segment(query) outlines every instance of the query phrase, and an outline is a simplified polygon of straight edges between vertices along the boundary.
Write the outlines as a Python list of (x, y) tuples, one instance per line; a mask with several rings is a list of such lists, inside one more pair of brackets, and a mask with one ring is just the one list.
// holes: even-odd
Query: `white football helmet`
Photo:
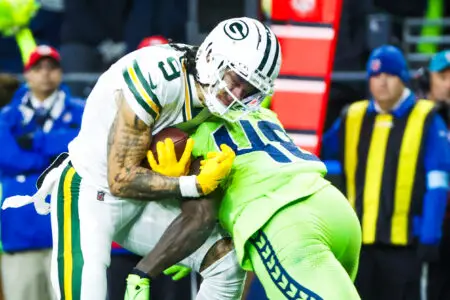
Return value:
[[(259, 109), (262, 101), (266, 96), (273, 94), (274, 82), (279, 73), (281, 64), (281, 52), (279, 43), (273, 31), (256, 19), (243, 17), (229, 19), (221, 22), (214, 28), (199, 47), (196, 58), (197, 80), (204, 86), (205, 104), (212, 113), (230, 121), (235, 121), (247, 113)], [(254, 90), (239, 99), (232, 91), (231, 83), (224, 80), (224, 74), (231, 71), (238, 75), (239, 80), (249, 83)], [(221, 101), (217, 96), (226, 92), (232, 101)]]

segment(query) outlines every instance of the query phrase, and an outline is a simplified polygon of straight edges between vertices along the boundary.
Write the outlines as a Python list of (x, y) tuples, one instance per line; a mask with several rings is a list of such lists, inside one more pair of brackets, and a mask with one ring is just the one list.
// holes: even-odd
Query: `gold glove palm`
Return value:
[(163, 142), (157, 142), (157, 154), (158, 160), (157, 162), (152, 152), (148, 150), (147, 157), (150, 166), (153, 171), (161, 174), (166, 176), (177, 177), (185, 175), (189, 172), (189, 169), (191, 161), (191, 155), (194, 143), (194, 140), (190, 138), (187, 140), (185, 149), (180, 160), (177, 160), (175, 151), (175, 147), (173, 142), (170, 138), (166, 138)]
[(222, 151), (220, 152), (209, 152), (207, 155), (207, 159), (201, 161), (200, 173), (197, 177), (197, 181), (201, 188), (204, 195), (206, 195), (212, 192), (217, 188), (220, 183), (230, 172), (236, 155), (232, 149), (228, 146), (223, 143), (220, 147)]

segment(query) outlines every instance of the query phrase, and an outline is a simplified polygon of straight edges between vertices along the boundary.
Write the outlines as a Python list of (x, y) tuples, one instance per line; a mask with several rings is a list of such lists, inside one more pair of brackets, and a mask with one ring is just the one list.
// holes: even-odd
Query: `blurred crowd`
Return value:
[[(100, 0), (87, 1), (71, 0), (43, 0), (29, 24), (36, 43), (50, 45), (60, 51), (62, 59), (62, 67), (66, 73), (80, 72), (100, 73), (107, 69), (113, 62), (123, 55), (136, 49), (143, 38), (155, 35), (161, 35), (178, 42), (186, 42), (185, 24), (187, 17), (187, 0), (169, 0), (165, 1), (147, 0), (116, 0), (112, 1)], [(24, 70), (19, 47), (14, 36), (0, 38), (0, 68), (3, 72), (20, 73)], [(79, 96), (86, 96), (87, 92), (79, 85), (75, 85), (73, 93)]]
[[(450, 299), (450, 219), (447, 204), (448, 176), (450, 161), (447, 129), (450, 125), (450, 44), (416, 44), (414, 51), (429, 54), (430, 59), (424, 63), (412, 66), (406, 59), (402, 22), (407, 16), (433, 20), (450, 17), (450, 5), (444, 0), (344, 0), (334, 67), (334, 71), (365, 71), (366, 80), (349, 82), (332, 81), (322, 156), (329, 167), (330, 177), (353, 201), (364, 228), (365, 214), (369, 212), (364, 194), (367, 188), (374, 190), (373, 182), (378, 182), (378, 190), (389, 190), (388, 195), (378, 191), (378, 200), (384, 208), (374, 212), (385, 220), (372, 225), (375, 237), (363, 239), (360, 273), (356, 283), (363, 299), (419, 299), (426, 293), (429, 299)], [(186, 30), (188, 0), (42, 0), (29, 22), (34, 42), (38, 46), (24, 51), (15, 35), (4, 33), (0, 40), (0, 131), (1, 154), (0, 159), (0, 199), (17, 194), (34, 194), (37, 177), (59, 153), (66, 151), (68, 142), (77, 134), (86, 97), (91, 89), (86, 82), (63, 82), (63, 73), (101, 73), (123, 55), (138, 48), (174, 41), (188, 44)], [(49, 292), (49, 258), (52, 245), (49, 217), (37, 216), (32, 206), (17, 210), (0, 211), (1, 271), (4, 300), (53, 299)], [(140, 258), (115, 245), (113, 249), (112, 262), (108, 275), (110, 300), (122, 298), (126, 276)], [(404, 192), (397, 186), (388, 185), (385, 181), (397, 182), (400, 172), (410, 172), (410, 193), (400, 205), (411, 214), (405, 217), (411, 221), (405, 230), (407, 238), (399, 243), (383, 232), (389, 231), (396, 214), (396, 191)], [(185, 299), (191, 288), (191, 277), (176, 283), (162, 276), (159, 283), (151, 287), (156, 299)], [(399, 150), (408, 131), (407, 119), (418, 104), (417, 99), (429, 99), (433, 105), (411, 123), (422, 125), (413, 127), (418, 151), (405, 154)], [(389, 128), (398, 128), (398, 144), (388, 140), (379, 145), (373, 134), (380, 114)], [(366, 105), (361, 115), (360, 132), (347, 132), (345, 125), (356, 119), (351, 114), (358, 106), (351, 103)], [(353, 154), (367, 163), (363, 169), (348, 173), (348, 157)], [(446, 26), (423, 27), (421, 34), (444, 36), (449, 34)], [(352, 134), (365, 143), (361, 149), (349, 149), (343, 136)], [(256, 279), (249, 286), (247, 299), (264, 299)], [(373, 165), (369, 163), (372, 143), (386, 152)], [(418, 162), (405, 170), (397, 166), (401, 159)], [(380, 159), (385, 160), (384, 168), (373, 169)], [(263, 9), (261, 17), (270, 19), (270, 13)], [(20, 80), (12, 74), (24, 74)], [(378, 177), (368, 176), (371, 172), (378, 173)], [(381, 129), (376, 137), (387, 133)], [(365, 98), (368, 102), (354, 102)], [(369, 180), (356, 180), (355, 176)], [(424, 186), (417, 187), (421, 179)], [(28, 230), (23, 231), (24, 221)]]

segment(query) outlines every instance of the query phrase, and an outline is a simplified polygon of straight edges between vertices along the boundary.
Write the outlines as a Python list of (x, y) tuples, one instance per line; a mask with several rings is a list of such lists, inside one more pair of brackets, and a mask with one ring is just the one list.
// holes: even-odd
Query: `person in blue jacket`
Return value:
[(420, 299), (420, 279), (423, 266), (438, 259), (439, 249), (446, 204), (450, 163), (450, 147), (447, 137), (447, 129), (445, 123), (437, 113), (433, 102), (419, 98), (408, 88), (409, 72), (405, 59), (399, 49), (389, 45), (374, 49), (367, 64), (370, 98), (350, 104), (323, 138), (323, 159), (337, 158), (340, 162), (345, 183), (345, 191), (361, 222), (363, 239), (359, 272), (355, 282), (362, 299)]
[[(2, 203), (7, 197), (19, 194), (33, 194), (36, 190), (35, 184), (40, 173), (62, 152), (66, 152), (68, 143), (77, 135), (80, 127), (84, 104), (82, 100), (71, 97), (67, 89), (61, 85), (62, 75), (59, 52), (49, 46), (38, 46), (31, 54), (29, 60), (25, 65), (24, 76), (27, 82), (15, 94), (11, 102), (0, 111), (0, 179), (2, 192), (0, 196)], [(50, 284), (50, 261), (52, 242), (50, 215), (44, 216), (38, 215), (32, 204), (19, 209), (0, 210), (0, 236), (3, 249), (1, 269), (5, 298), (17, 300), (52, 299)]]

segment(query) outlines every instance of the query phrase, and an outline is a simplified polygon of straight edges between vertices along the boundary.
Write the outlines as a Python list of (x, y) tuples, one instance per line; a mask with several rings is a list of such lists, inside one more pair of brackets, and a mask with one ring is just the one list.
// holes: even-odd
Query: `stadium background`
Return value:
[[(224, 1), (216, 0), (170, 0), (165, 7), (158, 7), (158, 1), (147, 0), (147, 8), (152, 10), (147, 18), (154, 18), (153, 24), (143, 28), (139, 24), (122, 24), (121, 34), (104, 39), (112, 42), (104, 46), (117, 49), (117, 53), (100, 53), (110, 57), (103, 65), (92, 73), (92, 69), (80, 70), (71, 67), (78, 62), (73, 58), (64, 68), (64, 43), (70, 40), (64, 30), (83, 30), (79, 28), (64, 26), (65, 18), (69, 15), (74, 15), (82, 21), (85, 16), (70, 12), (72, 0), (43, 0), (40, 8), (31, 20), (30, 26), (37, 44), (48, 44), (61, 50), (64, 70), (64, 82), (72, 87), (78, 97), (86, 97), (102, 70), (118, 56), (132, 50), (137, 41), (152, 35), (162, 35), (176, 42), (198, 44), (212, 27), (221, 19), (244, 15), (264, 20), (274, 31), (280, 40), (283, 58), (280, 77), (276, 83), (276, 91), (270, 106), (278, 115), (297, 145), (320, 155), (320, 142), (322, 134), (337, 116), (344, 105), (367, 96), (365, 62), (371, 49), (386, 43), (395, 44), (403, 50), (413, 73), (420, 67), (426, 65), (432, 55), (450, 44), (450, 19), (446, 18), (450, 9), (444, 0), (399, 0), (395, 1), (375, 0), (235, 0)], [(0, 72), (14, 74), (22, 80), (22, 55), (14, 37), (5, 35), (0, 40)], [(340, 167), (333, 162), (327, 162), (330, 178), (339, 186)], [(130, 15), (139, 8), (133, 6), (133, 1), (124, 1), (129, 7)], [(107, 6), (107, 1), (91, 1), (101, 5)], [(167, 17), (175, 23), (167, 27)], [(141, 8), (140, 18), (146, 17)], [(154, 17), (163, 10), (162, 17)]]

